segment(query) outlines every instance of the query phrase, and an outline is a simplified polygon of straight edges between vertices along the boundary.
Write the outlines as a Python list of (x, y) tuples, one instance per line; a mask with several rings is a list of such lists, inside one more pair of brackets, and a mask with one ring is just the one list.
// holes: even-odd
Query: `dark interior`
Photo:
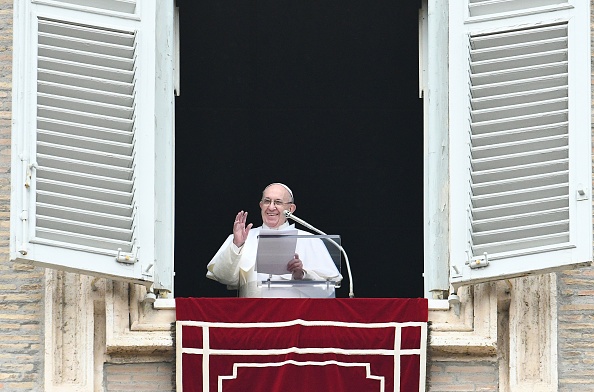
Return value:
[[(314, 0), (297, 1), (259, 0), (177, 0), (180, 11), (181, 68), (181, 94), (176, 100), (176, 198), (175, 297), (235, 296), (235, 292), (205, 277), (207, 263), (230, 233), (235, 215), (241, 209), (249, 211), (249, 221), (261, 225), (258, 202), (263, 188), (271, 182), (285, 182), (295, 193), (296, 215), (329, 234), (339, 234), (351, 262), (356, 297), (423, 297), (423, 141), (422, 104), (418, 90), (418, 11), (421, 1), (355, 0)], [(343, 263), (344, 282), (336, 296), (348, 297), (348, 277)]]

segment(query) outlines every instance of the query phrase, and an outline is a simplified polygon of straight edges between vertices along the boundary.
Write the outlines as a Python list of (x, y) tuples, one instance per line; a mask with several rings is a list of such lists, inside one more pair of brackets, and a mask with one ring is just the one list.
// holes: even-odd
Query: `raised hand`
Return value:
[(247, 238), (249, 232), (253, 225), (252, 222), (246, 226), (247, 217), (248, 213), (240, 210), (236, 216), (233, 226), (233, 242), (237, 247), (241, 247), (245, 242)]

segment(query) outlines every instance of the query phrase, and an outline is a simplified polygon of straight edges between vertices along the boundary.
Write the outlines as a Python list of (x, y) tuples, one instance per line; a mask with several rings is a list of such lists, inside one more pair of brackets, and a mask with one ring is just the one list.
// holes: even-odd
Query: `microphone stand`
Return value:
[[(349, 294), (349, 298), (354, 298), (353, 280), (352, 277), (349, 259), (344, 248), (332, 239), (328, 238), (326, 239), (330, 242), (341, 252), (345, 259), (345, 263), (347, 267), (347, 273), (348, 271), (350, 289)], [(289, 218), (302, 225), (322, 235), (327, 235), (327, 234), (301, 219), (292, 214), (289, 210), (285, 210), (284, 214), (286, 218)]]

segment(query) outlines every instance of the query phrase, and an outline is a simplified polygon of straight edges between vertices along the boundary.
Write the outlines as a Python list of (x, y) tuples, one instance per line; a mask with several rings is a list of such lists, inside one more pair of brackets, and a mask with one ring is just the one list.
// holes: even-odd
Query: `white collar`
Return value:
[(277, 228), (271, 228), (267, 226), (264, 224), (262, 224), (262, 229), (269, 230), (283, 230), (292, 229), (294, 228), (294, 224), (289, 224), (289, 222), (286, 222)]

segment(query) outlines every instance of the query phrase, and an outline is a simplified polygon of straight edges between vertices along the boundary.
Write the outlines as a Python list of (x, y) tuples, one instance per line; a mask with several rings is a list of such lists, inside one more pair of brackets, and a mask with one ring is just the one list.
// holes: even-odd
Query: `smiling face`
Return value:
[(261, 214), (263, 223), (270, 228), (277, 228), (286, 222), (286, 218), (283, 212), (284, 210), (295, 211), (296, 206), (292, 203), (291, 196), (287, 189), (281, 185), (273, 184), (267, 187), (264, 191), (260, 202)]

